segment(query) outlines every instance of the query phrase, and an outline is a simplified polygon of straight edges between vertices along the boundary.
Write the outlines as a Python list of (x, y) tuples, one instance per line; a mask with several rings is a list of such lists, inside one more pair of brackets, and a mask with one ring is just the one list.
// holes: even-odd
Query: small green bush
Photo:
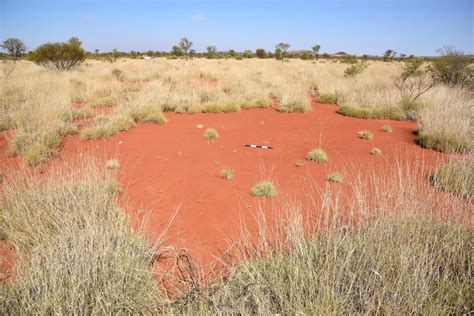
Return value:
[(242, 104), (242, 108), (244, 109), (261, 108), (270, 108), (272, 105), (272, 101), (268, 98), (256, 98), (248, 101), (244, 101)]
[(306, 159), (312, 161), (320, 163), (328, 162), (329, 160), (329, 159), (325, 151), (321, 149), (314, 149), (308, 153)]
[(366, 69), (368, 65), (367, 62), (363, 61), (361, 61), (353, 64), (345, 69), (344, 74), (345, 77), (349, 77), (352, 78), (361, 73)]
[(465, 197), (474, 197), (474, 159), (469, 160), (455, 161), (446, 164), (438, 168), (432, 176), (432, 183), (434, 186), (446, 191)]
[(107, 138), (112, 136), (120, 132), (128, 129), (134, 126), (135, 122), (129, 115), (116, 115), (110, 119), (104, 122), (99, 123), (93, 126), (85, 128), (79, 136), (83, 139), (96, 139)]
[(328, 181), (330, 182), (343, 183), (344, 179), (342, 174), (339, 172), (334, 172), (330, 174), (329, 174), (327, 178)]
[(50, 70), (65, 71), (71, 70), (79, 66), (86, 58), (86, 53), (80, 46), (69, 43), (48, 43), (38, 47), (30, 56), (29, 58), (36, 63)]
[(238, 112), (242, 109), (239, 103), (232, 101), (228, 101), (226, 102), (210, 102), (201, 104), (195, 107), (193, 107), (193, 111), (197, 112), (206, 113), (229, 113)]
[(33, 167), (45, 162), (48, 160), (49, 152), (49, 151), (46, 145), (41, 143), (37, 143), (32, 145), (27, 148), (23, 155), (23, 158), (26, 164)]
[(371, 131), (365, 130), (363, 130), (358, 132), (358, 137), (362, 139), (368, 140), (372, 140), (373, 138), (373, 133)]
[(102, 108), (107, 107), (111, 107), (117, 105), (117, 99), (113, 97), (109, 96), (105, 96), (107, 97), (101, 97), (91, 102), (91, 106), (94, 107)]
[(382, 154), (382, 153), (381, 149), (377, 148), (373, 148), (371, 151), (371, 154), (377, 156)]
[(337, 104), (337, 96), (334, 94), (327, 93), (323, 93), (318, 97), (318, 101), (319, 103), (328, 104)]
[(219, 136), (218, 132), (215, 129), (209, 128), (205, 131), (204, 136), (204, 138), (207, 140), (211, 140), (211, 141), (215, 140), (220, 137)]
[(383, 125), (380, 130), (381, 131), (385, 132), (392, 133), (393, 131), (392, 127), (389, 125)]
[(111, 72), (111, 73), (117, 80), (122, 81), (124, 80), (125, 76), (124, 72), (117, 68), (114, 68)]
[(222, 170), (219, 175), (223, 179), (229, 180), (233, 179), (235, 174), (235, 170), (228, 168), (226, 168)]
[(136, 107), (130, 110), (130, 114), (132, 118), (135, 122), (150, 122), (162, 125), (166, 123), (167, 121), (160, 107), (149, 105), (144, 106)]
[(453, 133), (442, 132), (444, 133), (429, 133), (419, 129), (416, 139), (417, 144), (418, 144), (424, 148), (429, 148), (437, 151), (450, 153), (453, 152), (469, 152), (473, 147), (473, 140), (465, 138)]
[(375, 108), (373, 107), (358, 107), (347, 105), (342, 105), (337, 112), (342, 115), (347, 116), (358, 118), (367, 119), (381, 119), (402, 120), (406, 119), (405, 115), (401, 109), (394, 107)]
[(261, 181), (254, 185), (251, 190), (251, 195), (255, 197), (274, 197), (277, 195), (277, 191), (275, 187), (272, 182), (268, 181)]

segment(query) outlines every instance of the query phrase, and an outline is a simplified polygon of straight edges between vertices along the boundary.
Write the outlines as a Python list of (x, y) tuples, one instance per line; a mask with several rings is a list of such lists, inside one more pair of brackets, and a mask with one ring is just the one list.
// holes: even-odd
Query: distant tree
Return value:
[(194, 49), (190, 49), (189, 51), (189, 55), (192, 59), (196, 54), (196, 51)]
[(80, 47), (81, 47), (82, 43), (83, 42), (78, 39), (80, 38), (75, 37), (71, 37), (68, 41), (68, 43), (72, 45), (76, 45)]
[(287, 43), (280, 43), (276, 46), (277, 50), (279, 48), (281, 51), (281, 58), (282, 64), (284, 59), (287, 49), (288, 50), (291, 45)]
[(95, 49), (95, 54), (98, 55), (99, 53), (99, 49)]
[(179, 47), (184, 54), (185, 56), (186, 62), (188, 59), (188, 55), (189, 51), (193, 45), (193, 43), (185, 37), (182, 37), (179, 43)]
[(320, 45), (317, 44), (311, 47), (312, 51), (316, 58), (316, 60), (319, 56)]
[(207, 58), (214, 58), (217, 51), (216, 46), (211, 45), (206, 48), (207, 54)]
[(172, 48), (172, 54), (176, 56), (181, 56), (183, 55), (183, 51), (182, 50), (179, 46), (175, 45)]
[(474, 90), (474, 69), (471, 64), (472, 62), (471, 58), (467, 56), (461, 51), (456, 50), (454, 46), (447, 46), (437, 50), (437, 51), (441, 56), (433, 60), (429, 69), (434, 81), (450, 85), (458, 85), (468, 87)]
[(230, 49), (228, 53), (229, 53), (229, 56), (234, 57), (236, 56), (236, 54), (235, 50), (231, 49)]
[(245, 50), (243, 53), (243, 57), (246, 58), (252, 58), (252, 51), (250, 50)]
[(386, 50), (383, 56), (383, 61), (387, 62), (388, 61), (392, 60), (395, 57), (396, 53), (396, 52), (391, 49), (387, 49), (389, 50)]
[(404, 60), (405, 59), (407, 55), (403, 53), (400, 53), (399, 56), (401, 60)]
[(112, 61), (115, 62), (117, 60), (118, 56), (118, 51), (117, 49), (113, 49), (112, 54)]
[(49, 43), (39, 46), (31, 56), (32, 61), (44, 67), (52, 70), (65, 71), (71, 70), (77, 67), (85, 60), (86, 56), (85, 52), (79, 45), (69, 43)]
[(4, 40), (2, 44), (1, 43), (0, 48), (7, 51), (7, 53), (10, 57), (14, 64), (15, 62), (16, 64), (17, 59), (21, 57), (26, 51), (26, 47), (22, 41), (16, 38), (9, 38), (5, 40)]
[(263, 58), (261, 59), (268, 57), (265, 55), (267, 55), (264, 49), (263, 49), (260, 48), (256, 50), (256, 57), (259, 58)]
[(280, 60), (282, 55), (282, 52), (280, 48), (276, 47), (274, 55), (276, 59), (276, 60)]

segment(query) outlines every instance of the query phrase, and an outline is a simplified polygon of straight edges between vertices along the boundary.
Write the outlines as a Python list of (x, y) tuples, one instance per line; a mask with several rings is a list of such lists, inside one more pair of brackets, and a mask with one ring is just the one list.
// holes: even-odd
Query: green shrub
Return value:
[(135, 122), (150, 122), (162, 125), (166, 123), (167, 121), (159, 106), (145, 105), (147, 106), (143, 106), (135, 107), (129, 110), (131, 116)]
[(277, 195), (277, 191), (275, 187), (271, 181), (261, 181), (254, 185), (251, 190), (251, 195), (255, 197), (274, 197)]
[(438, 51), (441, 55), (440, 57), (433, 59), (432, 63), (429, 69), (432, 75), (434, 81), (450, 85), (457, 85), (469, 87), (474, 83), (474, 69), (472, 66), (472, 60), (471, 56), (466, 55), (462, 52), (457, 50), (451, 46), (450, 46), (439, 49)]
[(204, 138), (207, 140), (211, 140), (211, 141), (215, 140), (220, 137), (219, 136), (218, 132), (215, 129), (209, 128), (205, 131), (204, 136)]
[(223, 179), (229, 180), (233, 179), (235, 174), (235, 170), (228, 168), (226, 168), (222, 170), (219, 175)]
[(394, 107), (385, 107), (381, 108), (369, 107), (358, 107), (347, 105), (342, 105), (337, 112), (342, 115), (358, 118), (367, 119), (380, 119), (403, 120), (406, 118), (405, 115), (401, 109)]
[(198, 105), (198, 106), (193, 107), (194, 112), (211, 113), (226, 113), (239, 112), (241, 109), (240, 104), (234, 101), (227, 101), (223, 102), (210, 102)]
[(345, 77), (349, 77), (352, 78), (361, 73), (366, 69), (368, 65), (366, 61), (362, 61), (353, 64), (345, 69), (344, 74)]
[(334, 172), (330, 174), (329, 174), (327, 178), (328, 181), (330, 182), (343, 183), (344, 179), (342, 174), (339, 172)]
[(306, 159), (312, 161), (320, 163), (328, 162), (329, 160), (329, 159), (325, 151), (321, 149), (314, 149), (308, 153)]
[(470, 159), (468, 160), (454, 161), (446, 164), (438, 168), (432, 176), (432, 181), (433, 185), (443, 190), (465, 197), (474, 197), (474, 160)]
[(330, 104), (337, 104), (338, 100), (337, 101), (337, 97), (335, 94), (323, 93), (318, 97), (318, 101), (319, 103)]
[(119, 133), (119, 132), (127, 130), (134, 126), (134, 121), (129, 115), (125, 115), (115, 115), (110, 119), (104, 122), (101, 122), (93, 126), (85, 128), (81, 133), (80, 136), (83, 139), (96, 139), (107, 138)]
[(393, 131), (392, 127), (389, 125), (383, 125), (380, 130), (381, 131), (385, 132), (392, 133)]
[(373, 138), (373, 133), (371, 131), (365, 130), (363, 130), (358, 132), (358, 137), (362, 139), (368, 140), (372, 140)]
[(270, 108), (272, 105), (272, 100), (271, 100), (268, 98), (257, 98), (247, 101), (243, 101), (242, 106), (243, 109), (262, 108)]
[(472, 139), (464, 138), (459, 135), (452, 133), (447, 132), (433, 133), (426, 132), (420, 129), (417, 134), (416, 140), (417, 144), (418, 144), (424, 148), (428, 148), (433, 149), (437, 151), (450, 153), (453, 152), (469, 152), (473, 147), (473, 143)]
[(117, 100), (115, 97), (107, 96), (105, 97), (101, 97), (91, 102), (91, 106), (94, 107), (102, 108), (107, 107), (111, 107), (117, 105)]
[(381, 149), (377, 148), (373, 148), (371, 151), (372, 156), (373, 155), (377, 155), (376, 156), (383, 154), (382, 153)]
[(47, 161), (49, 156), (49, 151), (46, 145), (41, 143), (37, 143), (32, 145), (27, 148), (23, 155), (23, 158), (26, 164), (33, 167), (43, 163)]
[(122, 81), (124, 80), (125, 76), (124, 72), (117, 68), (114, 68), (111, 72), (111, 73), (117, 80)]
[(48, 69), (60, 71), (69, 71), (79, 66), (86, 58), (85, 51), (80, 46), (69, 43), (48, 43), (40, 46), (30, 55), (30, 59), (36, 63)]

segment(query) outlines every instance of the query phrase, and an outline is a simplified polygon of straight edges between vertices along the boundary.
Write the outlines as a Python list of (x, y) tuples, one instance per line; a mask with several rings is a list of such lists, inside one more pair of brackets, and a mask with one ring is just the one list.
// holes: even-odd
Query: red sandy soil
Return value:
[[(60, 153), (60, 159), (74, 158), (83, 153), (98, 155), (107, 159), (118, 159), (120, 163), (118, 174), (123, 190), (119, 201), (138, 219), (147, 213), (149, 222), (148, 233), (151, 239), (160, 234), (174, 212), (179, 210), (167, 235), (167, 240), (178, 250), (185, 247), (197, 263), (206, 264), (226, 250), (230, 241), (238, 237), (240, 219), (253, 217), (260, 202), (270, 208), (276, 199), (260, 199), (251, 197), (249, 190), (257, 181), (270, 179), (276, 184), (280, 198), (296, 201), (308, 206), (310, 198), (307, 194), (315, 185), (323, 188), (328, 185), (348, 189), (350, 184), (327, 183), (326, 178), (331, 171), (339, 171), (348, 179), (355, 176), (370, 177), (372, 171), (381, 172), (394, 168), (397, 161), (403, 162), (420, 160), (426, 165), (433, 167), (444, 155), (421, 148), (414, 143), (416, 124), (408, 121), (364, 120), (342, 116), (336, 113), (338, 107), (334, 105), (313, 104), (313, 111), (309, 113), (279, 113), (272, 109), (256, 109), (227, 114), (184, 114), (166, 113), (167, 125), (140, 124), (130, 130), (104, 140), (84, 141), (77, 136), (66, 137)], [(320, 164), (304, 160), (310, 150), (322, 147), (330, 158), (330, 163)], [(1, 133), (0, 138), (0, 165), (15, 165), (14, 159), (7, 157), (6, 133)], [(202, 137), (206, 128), (215, 128), (221, 137), (213, 143), (209, 143)], [(226, 166), (237, 171), (233, 180), (222, 180), (218, 173)], [(363, 129), (373, 131), (374, 139), (369, 141), (358, 138), (357, 132)], [(244, 144), (272, 145), (273, 149), (246, 148)], [(393, 133), (378, 131), (385, 123), (393, 126)], [(375, 147), (382, 149), (382, 156), (374, 156), (369, 153)], [(302, 167), (295, 167), (296, 161), (304, 163)]]

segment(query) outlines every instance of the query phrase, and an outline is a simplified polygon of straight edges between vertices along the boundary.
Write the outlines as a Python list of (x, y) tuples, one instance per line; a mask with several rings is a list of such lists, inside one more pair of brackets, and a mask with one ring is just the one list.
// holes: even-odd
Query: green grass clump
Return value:
[(194, 107), (191, 109), (195, 112), (208, 113), (229, 113), (238, 112), (242, 109), (238, 102), (234, 101), (225, 101), (221, 102), (212, 102), (204, 103)]
[(308, 153), (306, 159), (312, 161), (320, 163), (328, 162), (329, 160), (329, 159), (325, 151), (321, 149), (314, 149)]
[(15, 126), (14, 122), (10, 116), (4, 113), (0, 113), (0, 132), (7, 130), (13, 129)]
[(311, 104), (309, 100), (296, 100), (290, 99), (287, 101), (282, 100), (277, 106), (276, 109), (278, 112), (291, 113), (301, 113), (310, 112), (311, 110)]
[(472, 139), (465, 138), (459, 135), (453, 133), (445, 132), (434, 133), (426, 132), (420, 129), (416, 138), (417, 143), (424, 148), (428, 148), (433, 149), (437, 151), (450, 153), (453, 152), (468, 152), (474, 148), (474, 143)]
[(371, 154), (377, 156), (382, 154), (382, 153), (381, 149), (377, 148), (373, 148), (371, 151)]
[(85, 128), (79, 136), (83, 139), (96, 139), (107, 138), (119, 133), (119, 132), (127, 130), (134, 126), (135, 122), (129, 115), (115, 115), (110, 118), (95, 125), (90, 127)]
[(42, 131), (18, 130), (13, 137), (10, 143), (10, 152), (14, 155), (21, 155), (23, 158), (26, 164), (33, 167), (45, 162), (60, 148), (62, 142), (61, 135), (56, 131)]
[(37, 143), (28, 147), (23, 154), (23, 158), (26, 164), (30, 166), (36, 166), (45, 162), (48, 160), (49, 154), (50, 152), (44, 143)]
[(271, 181), (261, 181), (254, 185), (251, 189), (251, 195), (255, 197), (274, 197), (277, 195), (277, 191), (275, 187)]
[(244, 109), (261, 108), (270, 108), (272, 105), (272, 100), (268, 98), (262, 98), (257, 98), (242, 102), (242, 106), (240, 106)]
[(150, 122), (162, 125), (166, 123), (167, 121), (160, 107), (149, 105), (141, 106), (130, 109), (130, 115), (135, 122)]
[(358, 132), (358, 137), (362, 139), (368, 140), (372, 140), (373, 138), (373, 133), (371, 131), (365, 130), (363, 130)]
[(224, 168), (219, 174), (219, 176), (223, 179), (229, 180), (233, 179), (235, 174), (235, 170), (228, 168)]
[(474, 197), (474, 160), (470, 159), (468, 160), (454, 161), (446, 164), (438, 168), (431, 178), (434, 186), (446, 191), (465, 197)]
[(215, 140), (220, 137), (219, 136), (218, 132), (215, 129), (209, 128), (205, 131), (204, 136), (204, 138), (207, 140), (211, 140), (211, 141)]
[(143, 314), (157, 309), (161, 300), (151, 268), (153, 255), (159, 252), (157, 248), (149, 246), (142, 232), (132, 229), (125, 212), (116, 205), (116, 191), (110, 189), (112, 180), (98, 175), (96, 170), (83, 170), (84, 174), (69, 175), (62, 179), (55, 177), (46, 179), (29, 180), (27, 185), (18, 178), (18, 183), (7, 187), (0, 214), (0, 232), (13, 247), (28, 259), (23, 262), (17, 261), (19, 272), (8, 284), (0, 284), (0, 313), (9, 315), (80, 314)]
[(380, 129), (380, 131), (391, 133), (393, 132), (393, 130), (391, 126), (389, 125), (383, 125)]
[(329, 174), (327, 178), (328, 181), (330, 182), (343, 183), (344, 179), (342, 174), (339, 172), (334, 172), (330, 174)]
[(401, 109), (394, 107), (374, 108), (376, 107), (358, 107), (347, 105), (342, 105), (337, 112), (342, 115), (347, 116), (358, 118), (367, 119), (382, 119), (401, 120), (405, 120), (406, 117)]
[(101, 97), (91, 102), (91, 106), (101, 108), (105, 107), (109, 107), (117, 105), (117, 99), (113, 97), (109, 96), (105, 97)]
[(337, 104), (337, 96), (334, 94), (326, 93), (324, 93), (320, 95), (317, 100), (318, 103), (329, 104)]

